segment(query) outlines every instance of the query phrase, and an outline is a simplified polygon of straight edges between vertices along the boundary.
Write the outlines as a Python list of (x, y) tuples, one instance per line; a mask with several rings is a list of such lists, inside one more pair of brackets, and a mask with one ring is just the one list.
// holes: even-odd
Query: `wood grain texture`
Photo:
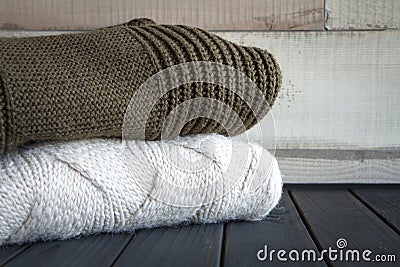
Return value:
[(130, 234), (103, 234), (101, 235), (94, 235), (78, 239), (74, 239), (59, 241), (36, 243), (12, 260), (5, 266), (9, 267), (26, 266), (42, 266), (40, 267), (51, 266), (111, 266), (121, 252), (132, 237)]
[(176, 228), (175, 227), (151, 229), (139, 231), (132, 240), (120, 256), (113, 266), (207, 266), (219, 266), (223, 228), (223, 224), (204, 224), (202, 225), (193, 225)]
[(0, 266), (2, 266), (17, 256), (29, 247), (29, 245), (25, 244), (21, 245), (18, 245), (6, 247), (0, 247)]
[[(277, 59), (283, 72), (283, 83), (281, 92), (272, 110), (260, 124), (264, 135), (275, 135), (277, 148), (282, 149), (371, 149), (400, 147), (400, 93), (400, 31), (364, 31), (360, 32), (214, 32), (220, 36), (239, 44), (256, 46), (270, 50)], [(61, 32), (36, 32), (2, 31), (0, 36), (35, 36), (43, 34), (57, 34)], [(253, 137), (259, 134), (259, 128), (255, 127), (247, 133)], [(272, 114), (276, 125), (276, 132), (271, 131)]]
[[(278, 266), (288, 266), (288, 262), (279, 261), (275, 256), (271, 262), (268, 258), (264, 261), (257, 260), (257, 253), (267, 245), (267, 250), (278, 249), (284, 249), (288, 251), (295, 249), (299, 250), (304, 249), (312, 249), (318, 251), (307, 230), (297, 212), (286, 190), (285, 191), (279, 204), (264, 221), (258, 222), (234, 222), (227, 224), (225, 234), (223, 266), (263, 266), (267, 265)], [(296, 266), (327, 266), (322, 262), (297, 262)], [(265, 256), (262, 252), (261, 257)]]
[(133, 18), (142, 17), (152, 18), (159, 23), (180, 23), (208, 29), (229, 30), (316, 30), (322, 30), (324, 26), (324, 0), (234, 0), (230, 1), (220, 0), (171, 0), (167, 1), (153, 0), (94, 0), (80, 1), (76, 0), (70, 1), (46, 0), (1, 0), (0, 5), (0, 29), (51, 30), (83, 30), (112, 25), (128, 21)]
[[(400, 93), (400, 31), (364, 31), (357, 32), (219, 32), (220, 36), (240, 44), (256, 46), (267, 49), (275, 56), (281, 67), (283, 75), (283, 83), (279, 98), (272, 109), (276, 127), (276, 143), (278, 148), (284, 149), (325, 148), (344, 149), (394, 147), (400, 147)], [(272, 126), (268, 120), (262, 120), (261, 126), (266, 134)]]
[(384, 220), (394, 228), (397, 233), (400, 233), (400, 188), (360, 188), (352, 190), (352, 191), (362, 202), (370, 208)]
[(400, 149), (351, 150), (325, 149), (279, 149), (275, 151), (283, 177), (285, 183), (291, 183), (384, 183), (400, 183)]
[(325, 28), (329, 30), (372, 30), (395, 29), (400, 29), (400, 1), (396, 0), (338, 0), (326, 0)]
[(284, 183), (400, 183), (400, 158), (394, 159), (358, 159), (351, 160), (315, 158), (302, 158), (282, 157), (276, 156), (283, 176)]
[[(327, 249), (330, 247), (337, 250), (337, 240), (343, 238), (347, 241), (347, 245), (343, 251), (357, 249), (361, 251), (368, 249), (372, 251), (371, 259), (378, 254), (389, 254), (400, 255), (400, 236), (395, 232), (357, 199), (347, 189), (330, 189), (304, 188), (302, 189), (293, 189), (290, 191), (297, 206), (301, 207), (303, 217), (316, 239), (319, 249)], [(329, 262), (334, 266), (349, 266), (349, 261), (339, 261)], [(366, 262), (353, 262), (350, 264), (360, 266), (366, 266)], [(389, 264), (387, 266), (396, 266)]]

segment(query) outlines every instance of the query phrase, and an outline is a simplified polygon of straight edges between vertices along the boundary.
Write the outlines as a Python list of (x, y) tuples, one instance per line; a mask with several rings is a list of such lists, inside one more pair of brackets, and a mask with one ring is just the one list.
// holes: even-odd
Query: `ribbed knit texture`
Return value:
[[(92, 137), (121, 137), (123, 120), (126, 109), (132, 97), (139, 87), (150, 77), (161, 70), (180, 63), (195, 61), (207, 61), (221, 63), (232, 67), (246, 74), (258, 87), (271, 107), (276, 97), (281, 83), (279, 66), (270, 54), (264, 50), (236, 45), (206, 31), (182, 25), (157, 25), (150, 20), (135, 20), (127, 23), (83, 33), (29, 38), (0, 38), (0, 77), (3, 81), (0, 85), (0, 154), (13, 149), (20, 144), (36, 140), (68, 140)], [(198, 97), (206, 97), (222, 101), (237, 113), (247, 129), (256, 123), (256, 115), (253, 111), (265, 115), (269, 107), (259, 105), (260, 99), (253, 99), (252, 111), (245, 102), (231, 91), (215, 85), (200, 83), (191, 83), (171, 90), (159, 100), (151, 112), (146, 125), (146, 140), (160, 139), (160, 130), (166, 116), (177, 106), (186, 100)], [(214, 132), (225, 133), (224, 129), (217, 123), (210, 119), (198, 118), (186, 124), (181, 135)], [(219, 110), (213, 110), (214, 115)]]
[(4, 86), (4, 83), (1, 76), (1, 72), (0, 74), (0, 155), (2, 154), (6, 146), (6, 98)]
[[(137, 159), (128, 165), (120, 141), (115, 139), (97, 139), (29, 145), (26, 149), (21, 148), (0, 157), (0, 246), (13, 243), (30, 242), (42, 239), (63, 239), (82, 234), (91, 234), (105, 232), (133, 231), (140, 228), (179, 224), (183, 222), (196, 223), (207, 223), (233, 219), (256, 220), (264, 218), (279, 201), (282, 190), (282, 180), (278, 165), (274, 157), (258, 145), (245, 143), (215, 134), (182, 137), (179, 144), (175, 139), (164, 141), (133, 141), (133, 157)], [(208, 166), (195, 171), (185, 170), (174, 166), (163, 154), (163, 149), (178, 149), (183, 157)], [(231, 146), (239, 149), (230, 167), (240, 166), (240, 161), (245, 160), (244, 170), (224, 177), (232, 155), (228, 153)], [(164, 196), (168, 199), (184, 205), (170, 205), (153, 196)], [(206, 140), (214, 146), (198, 148)], [(235, 184), (231, 188), (227, 189), (223, 180)], [(186, 193), (181, 193), (180, 188), (191, 188)]]

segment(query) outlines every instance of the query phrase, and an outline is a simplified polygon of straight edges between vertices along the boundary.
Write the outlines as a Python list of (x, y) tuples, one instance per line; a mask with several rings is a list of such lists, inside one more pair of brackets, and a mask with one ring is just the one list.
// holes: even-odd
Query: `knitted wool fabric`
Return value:
[[(206, 223), (235, 219), (258, 220), (267, 215), (280, 199), (282, 188), (281, 174), (274, 157), (258, 145), (243, 143), (234, 139), (231, 143), (228, 138), (217, 134), (185, 136), (178, 144), (174, 139), (163, 141), (133, 141), (133, 145), (137, 148), (132, 151), (137, 159), (132, 165), (133, 171), (129, 172), (120, 141), (113, 139), (96, 139), (80, 141), (58, 142), (47, 144), (32, 144), (26, 149), (21, 148), (0, 157), (1, 176), (0, 181), (0, 245), (51, 239), (63, 239), (83, 234), (92, 234), (102, 232), (133, 231), (140, 228), (179, 224), (183, 222)], [(222, 179), (222, 174), (230, 156), (225, 152), (230, 145), (243, 148), (241, 156), (246, 157), (250, 155), (242, 176), (233, 187), (224, 194), (223, 189), (211, 181)], [(178, 146), (186, 158), (197, 158), (198, 162), (209, 162), (208, 168), (197, 171), (184, 171), (174, 166), (162, 156), (161, 144), (169, 148)], [(166, 180), (173, 181), (183, 185), (211, 183), (207, 190), (199, 190), (186, 194), (177, 194), (178, 187), (170, 183), (162, 183)], [(198, 199), (202, 200), (210, 196), (211, 202), (187, 206), (171, 205), (152, 197), (159, 194), (188, 203)], [(208, 148), (197, 150), (198, 146), (206, 136), (207, 142), (213, 142), (215, 150)], [(257, 187), (250, 191), (255, 180), (260, 181)], [(236, 159), (232, 164), (236, 165), (240, 162)], [(231, 175), (228, 180), (237, 179)], [(272, 165), (265, 163), (271, 159)]]
[[(93, 137), (121, 137), (124, 115), (128, 105), (134, 94), (147, 79), (164, 69), (181, 63), (203, 61), (220, 63), (234, 68), (244, 73), (257, 85), (266, 101), (271, 107), (276, 97), (281, 83), (281, 76), (278, 64), (268, 52), (260, 49), (236, 45), (204, 30), (181, 25), (157, 25), (150, 20), (138, 19), (127, 23), (82, 33), (24, 38), (0, 38), (0, 154), (10, 151), (19, 145), (29, 141), (42, 140), (68, 140)], [(205, 97), (221, 101), (230, 107), (237, 113), (247, 129), (256, 123), (256, 117), (248, 105), (234, 93), (219, 86), (197, 82), (180, 86), (165, 94), (153, 108), (147, 121), (145, 140), (160, 140), (160, 130), (165, 118), (175, 107), (189, 99)], [(225, 133), (219, 124), (210, 119), (197, 118), (184, 126), (180, 135), (212, 132)], [(264, 116), (270, 107), (264, 106), (260, 107), (260, 99), (253, 99), (251, 104)], [(218, 109), (211, 112), (218, 113)]]

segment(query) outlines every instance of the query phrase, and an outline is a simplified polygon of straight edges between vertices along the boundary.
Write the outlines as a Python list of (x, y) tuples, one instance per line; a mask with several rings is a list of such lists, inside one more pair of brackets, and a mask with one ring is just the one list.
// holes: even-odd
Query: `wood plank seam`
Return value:
[[(311, 230), (311, 226), (305, 217), (303, 213), (299, 204), (293, 196), (292, 191), (293, 190), (288, 190), (288, 194), (290, 198), (290, 199), (294, 205), (299, 216), (309, 235), (320, 253), (323, 249), (322, 245), (319, 241), (315, 233)], [(327, 266), (331, 266), (330, 262), (327, 261), (325, 257), (323, 259), (324, 261)]]
[(328, 189), (326, 188), (333, 189), (352, 189), (350, 190), (359, 189), (367, 189), (372, 187), (376, 189), (388, 189), (388, 188), (392, 189), (396, 189), (400, 190), (400, 184), (375, 184), (355, 183), (351, 183), (329, 184), (322, 184), (314, 183), (310, 184), (300, 183), (293, 183), (289, 184), (285, 184), (285, 188), (288, 190), (293, 190), (309, 188), (310, 189)]
[(377, 210), (373, 207), (366, 201), (365, 201), (361, 195), (357, 194), (354, 190), (350, 189), (350, 193), (359, 201), (373, 213), (389, 227), (399, 235), (400, 235), (400, 230), (383, 216), (380, 214), (378, 210)]
[[(285, 249), (287, 252), (294, 251), (311, 250), (319, 254), (318, 249), (310, 236), (299, 215), (286, 189), (285, 188), (279, 203), (264, 220), (257, 222), (238, 221), (227, 224), (226, 240), (224, 260), (224, 266), (261, 266), (263, 263), (268, 265), (279, 266), (281, 265), (286, 266), (288, 262), (283, 262), (266, 251)], [(320, 261), (311, 263), (304, 261), (292, 261), (297, 266), (327, 266), (324, 261)], [(260, 247), (266, 254), (260, 254)]]
[(386, 148), (378, 149), (380, 148), (372, 149), (352, 149), (354, 150), (348, 149), (281, 149), (277, 148), (275, 151), (275, 157), (296, 158), (325, 159), (342, 160), (358, 160), (362, 161), (368, 159), (396, 159), (400, 158), (400, 148)]
[(324, 19), (323, 17), (324, 21), (324, 25), (323, 29), (324, 31), (328, 31), (329, 30), (327, 24), (328, 20), (328, 16), (326, 6), (326, 1), (328, 0), (324, 0), (324, 15), (323, 13)]
[(225, 221), (222, 226), (223, 227), (222, 232), (221, 246), (220, 249), (221, 249), (220, 258), (219, 266), (224, 266), (225, 249), (226, 243), (226, 231), (227, 227)]
[(189, 225), (181, 224), (175, 226), (165, 227), (148, 228), (140, 230), (125, 249), (113, 266), (157, 266), (161, 265), (170, 266), (186, 266), (190, 265), (197, 266), (205, 265), (210, 266), (219, 266), (221, 251), (220, 252), (223, 228), (222, 224), (202, 224), (198, 223)]
[[(1, 266), (5, 266), (6, 264), (10, 262), (25, 251), (33, 245), (29, 244), (26, 244), (28, 245), (24, 245), (23, 249), (21, 249), (11, 256), (10, 258), (3, 262), (1, 262)], [(5, 248), (1, 248), (0, 246), (0, 249), (4, 249)]]
[[(117, 256), (123, 247), (127, 244), (131, 237), (129, 234), (118, 234), (104, 233), (97, 235), (87, 235), (65, 240), (41, 241), (33, 243), (31, 246), (16, 257), (9, 261), (6, 266), (25, 266), (28, 261), (31, 265), (50, 266), (58, 265), (62, 266), (87, 265), (89, 264), (99, 266), (111, 266)], [(46, 255), (46, 258), (41, 258), (41, 255)]]
[(125, 250), (135, 237), (135, 234), (131, 234), (131, 238), (130, 239), (125, 245), (118, 255), (116, 255), (115, 259), (113, 261), (110, 266), (114, 266), (114, 265), (123, 253)]

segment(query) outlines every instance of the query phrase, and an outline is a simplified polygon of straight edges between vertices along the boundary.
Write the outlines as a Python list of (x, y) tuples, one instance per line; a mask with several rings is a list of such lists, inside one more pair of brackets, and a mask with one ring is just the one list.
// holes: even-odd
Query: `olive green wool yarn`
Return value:
[[(54, 140), (68, 140), (98, 137), (121, 137), (125, 112), (134, 94), (145, 81), (163, 69), (182, 63), (197, 61), (215, 62), (230, 66), (244, 73), (257, 85), (266, 101), (271, 106), (276, 98), (281, 84), (281, 74), (278, 64), (268, 52), (261, 49), (236, 45), (204, 30), (182, 25), (159, 25), (148, 19), (136, 19), (127, 23), (80, 33), (23, 38), (0, 38), (0, 154), (10, 151), (16, 147), (29, 141)], [(191, 83), (174, 89), (164, 95), (153, 108), (148, 119), (145, 139), (152, 140), (160, 139), (160, 133), (165, 118), (178, 104), (197, 97), (206, 97), (218, 100), (235, 110), (247, 130), (258, 121), (249, 106), (232, 92), (216, 85), (200, 83)], [(214, 120), (203, 118), (197, 118), (186, 124), (181, 131), (181, 135), (217, 132), (225, 134), (225, 129)], [(268, 105), (259, 108), (266, 114)], [(261, 102), (254, 98), (254, 103)]]

